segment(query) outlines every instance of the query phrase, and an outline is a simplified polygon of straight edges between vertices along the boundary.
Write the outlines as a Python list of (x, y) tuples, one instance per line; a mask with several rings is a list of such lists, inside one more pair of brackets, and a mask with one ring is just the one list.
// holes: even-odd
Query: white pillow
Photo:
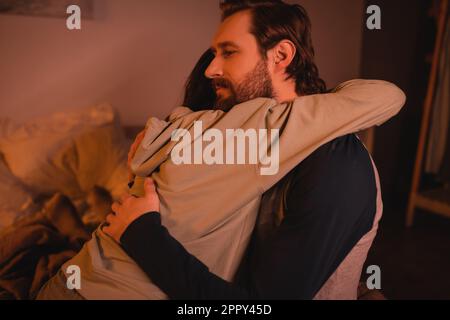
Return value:
[[(42, 117), (19, 125), (3, 120), (4, 129), (0, 130), (0, 149), (11, 172), (36, 194), (52, 194), (59, 191), (75, 200), (81, 198), (96, 184), (111, 190), (119, 185), (124, 185), (123, 190), (125, 190), (127, 181), (126, 172), (126, 155), (128, 150), (123, 131), (119, 123), (117, 115), (113, 108), (107, 104), (103, 104), (70, 112), (59, 112), (46, 117)], [(125, 173), (118, 169), (121, 165), (125, 167)]]

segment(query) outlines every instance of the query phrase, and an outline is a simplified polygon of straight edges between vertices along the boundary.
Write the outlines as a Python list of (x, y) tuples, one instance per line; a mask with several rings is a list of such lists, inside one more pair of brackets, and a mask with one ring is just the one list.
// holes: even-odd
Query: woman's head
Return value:
[(194, 111), (197, 111), (209, 109), (213, 109), (215, 104), (216, 95), (212, 85), (212, 80), (207, 78), (205, 75), (205, 71), (214, 58), (212, 51), (208, 48), (203, 54), (195, 66), (188, 79), (185, 86), (185, 92), (183, 104), (184, 106), (188, 107)]

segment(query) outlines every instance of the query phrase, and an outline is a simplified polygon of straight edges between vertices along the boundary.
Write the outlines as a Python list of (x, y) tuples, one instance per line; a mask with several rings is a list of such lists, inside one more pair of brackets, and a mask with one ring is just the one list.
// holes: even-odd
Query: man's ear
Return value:
[(269, 57), (274, 66), (274, 70), (279, 71), (286, 69), (291, 63), (296, 53), (296, 48), (293, 42), (286, 39), (281, 41), (274, 47), (270, 51)]

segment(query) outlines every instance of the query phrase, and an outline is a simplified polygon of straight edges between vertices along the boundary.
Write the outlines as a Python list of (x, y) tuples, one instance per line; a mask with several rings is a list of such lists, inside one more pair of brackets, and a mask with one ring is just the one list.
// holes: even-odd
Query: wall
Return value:
[[(401, 209), (405, 207), (409, 194), (414, 161), (415, 161), (422, 107), (426, 91), (428, 79), (429, 65), (426, 61), (426, 55), (432, 52), (434, 44), (433, 35), (435, 31), (431, 27), (427, 18), (427, 7), (431, 3), (427, 0), (414, 1), (402, 0), (393, 1), (387, 0), (367, 0), (367, 4), (378, 4), (382, 10), (382, 30), (376, 31), (364, 31), (362, 63), (362, 76), (366, 78), (384, 79), (394, 83), (404, 90), (407, 97), (407, 102), (400, 114), (381, 127), (376, 130), (374, 157), (380, 173), (385, 202)], [(400, 215), (398, 219), (404, 219)], [(403, 216), (403, 211), (399, 211)]]
[[(218, 1), (202, 0), (178, 0), (162, 1), (134, 0), (125, 2), (121, 0), (95, 0), (95, 17), (91, 20), (82, 20), (82, 31), (68, 31), (65, 26), (65, 19), (33, 17), (0, 14), (0, 115), (22, 120), (58, 110), (67, 110), (104, 101), (109, 102), (119, 110), (123, 122), (130, 125), (143, 124), (149, 115), (164, 117), (181, 100), (183, 83), (200, 54), (208, 47), (219, 20)], [(332, 86), (341, 81), (359, 76), (360, 56), (362, 38), (363, 0), (338, 1), (334, 0), (306, 0), (301, 2), (310, 13), (313, 23), (313, 35), (316, 48), (318, 65), (325, 80)]]

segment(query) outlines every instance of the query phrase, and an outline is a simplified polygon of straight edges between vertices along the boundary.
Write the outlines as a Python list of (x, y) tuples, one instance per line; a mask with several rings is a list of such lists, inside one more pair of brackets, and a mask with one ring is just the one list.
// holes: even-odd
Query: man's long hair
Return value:
[(267, 51), (271, 49), (284, 39), (289, 40), (296, 46), (296, 53), (291, 64), (286, 68), (287, 79), (294, 79), (296, 83), (296, 92), (300, 95), (306, 95), (322, 93), (326, 92), (326, 84), (319, 76), (319, 72), (314, 60), (314, 51), (311, 34), (311, 23), (308, 15), (306, 11), (302, 6), (297, 4), (293, 5), (287, 4), (279, 0), (223, 0), (220, 5), (223, 20), (238, 12), (249, 10), (252, 16), (252, 26), (250, 31), (256, 38), (262, 57), (266, 57)]

